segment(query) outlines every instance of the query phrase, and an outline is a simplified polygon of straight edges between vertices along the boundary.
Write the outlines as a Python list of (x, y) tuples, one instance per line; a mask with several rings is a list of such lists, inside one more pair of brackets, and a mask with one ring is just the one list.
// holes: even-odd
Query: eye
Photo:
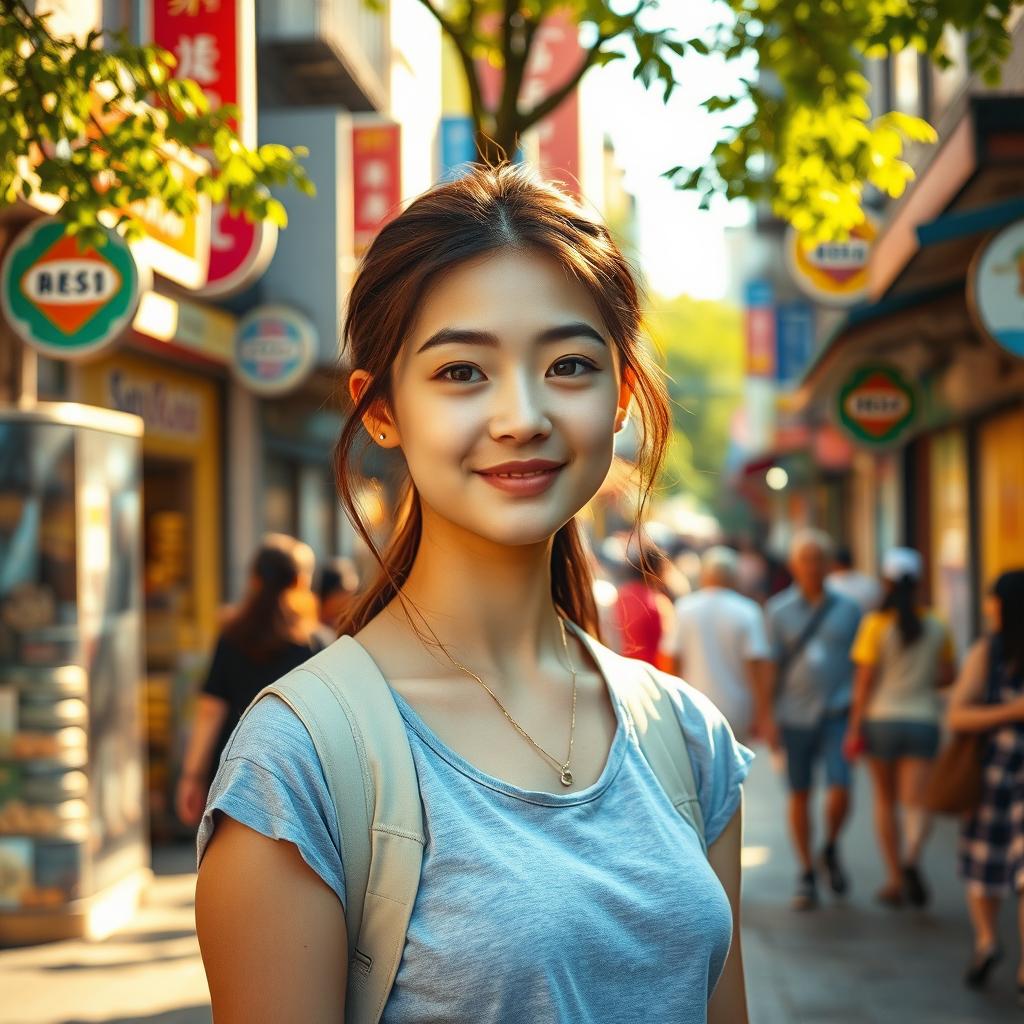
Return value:
[[(574, 356), (561, 359), (553, 364), (550, 371), (552, 376), (561, 377), (574, 377), (581, 376), (589, 372), (596, 372), (598, 367), (588, 360), (581, 357)], [(575, 372), (577, 367), (581, 368), (581, 372)]]
[[(477, 367), (467, 364), (453, 364), (440, 370), (435, 378), (441, 380), (458, 383), (476, 383), (484, 377)], [(474, 373), (479, 374), (479, 378), (472, 378)]]

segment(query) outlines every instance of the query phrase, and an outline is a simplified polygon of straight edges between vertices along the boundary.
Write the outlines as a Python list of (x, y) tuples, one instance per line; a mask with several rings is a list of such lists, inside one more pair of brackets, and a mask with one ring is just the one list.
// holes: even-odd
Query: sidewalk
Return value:
[(788, 906), (796, 876), (787, 838), (781, 779), (775, 776), (767, 753), (761, 747), (747, 786), (744, 889), (744, 950), (752, 1024), (1000, 1024), (1024, 1021), (1024, 1011), (1016, 1006), (1014, 982), (1017, 948), (1012, 905), (1004, 907), (1002, 935), (1008, 952), (983, 994), (965, 990), (960, 981), (970, 949), (970, 932), (961, 886), (955, 872), (956, 829), (952, 821), (939, 821), (926, 852), (924, 870), (933, 890), (933, 902), (927, 910), (890, 910), (874, 904), (873, 896), (884, 880), (873, 837), (869, 783), (865, 770), (858, 770), (854, 812), (843, 850), (853, 892), (840, 904), (822, 892), (822, 906), (813, 913), (795, 913)]
[[(959, 982), (970, 941), (962, 893), (954, 872), (954, 831), (949, 822), (942, 822), (929, 850), (926, 869), (937, 894), (929, 911), (888, 911), (873, 904), (872, 896), (882, 879), (873, 842), (866, 779), (861, 778), (845, 855), (854, 890), (843, 905), (825, 900), (820, 911), (798, 915), (788, 908), (794, 876), (786, 835), (781, 786), (764, 754), (758, 758), (747, 788), (747, 815), (744, 941), (752, 1024), (1001, 1024), (1024, 1019), (1014, 1000), (1013, 981), (1015, 951), (1010, 907), (1004, 915), (1003, 935), (1011, 954), (997, 971), (988, 993), (967, 993)], [(141, 912), (132, 927), (97, 945), (75, 942), (0, 951), (0, 1024), (211, 1024), (207, 988), (193, 928), (193, 854), (190, 846), (157, 849), (154, 867), (158, 877)]]

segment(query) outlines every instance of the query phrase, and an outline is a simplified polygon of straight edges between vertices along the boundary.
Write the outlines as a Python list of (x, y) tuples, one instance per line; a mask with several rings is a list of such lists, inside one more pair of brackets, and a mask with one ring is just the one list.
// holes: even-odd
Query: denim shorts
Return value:
[(826, 783), (830, 787), (848, 787), (850, 783), (850, 766), (843, 753), (843, 743), (848, 725), (848, 713), (844, 711), (837, 714), (826, 715), (817, 725), (807, 727), (781, 726), (781, 737), (786, 755), (787, 773), (790, 790), (800, 792), (810, 790), (815, 764), (821, 759), (824, 763)]
[(940, 736), (938, 725), (930, 722), (914, 721), (866, 721), (863, 727), (866, 752), (869, 756), (883, 760), (893, 760), (901, 758), (912, 758), (933, 759), (938, 751)]

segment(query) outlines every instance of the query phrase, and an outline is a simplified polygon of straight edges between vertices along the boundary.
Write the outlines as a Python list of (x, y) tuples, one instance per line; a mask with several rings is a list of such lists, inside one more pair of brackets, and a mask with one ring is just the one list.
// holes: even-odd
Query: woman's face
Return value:
[(551, 260), (535, 254), (510, 252), (486, 256), (451, 270), (429, 290), (392, 372), (392, 423), (367, 423), (388, 435), (387, 445), (400, 444), (426, 512), (490, 541), (510, 546), (547, 540), (594, 496), (610, 468), (615, 430), (620, 427), (629, 391), (620, 386), (619, 354), (589, 292)]

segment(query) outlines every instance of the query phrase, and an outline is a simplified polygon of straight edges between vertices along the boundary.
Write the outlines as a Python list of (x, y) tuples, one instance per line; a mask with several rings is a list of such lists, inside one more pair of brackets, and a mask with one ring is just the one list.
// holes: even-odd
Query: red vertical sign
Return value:
[(372, 241), (378, 230), (396, 215), (401, 201), (401, 169), (400, 126), (394, 123), (381, 121), (358, 121), (353, 125), (352, 140), (353, 243), (356, 258), (360, 258)]
[[(568, 80), (578, 67), (583, 56), (577, 23), (567, 11), (555, 11), (544, 19), (533, 43), (521, 87), (519, 100), (521, 108), (531, 108)], [(580, 124), (578, 91), (574, 90), (558, 108), (535, 128), (538, 138), (540, 172), (546, 177), (563, 180), (574, 194), (579, 194), (580, 153)], [(477, 61), (484, 103), (492, 110), (497, 106), (500, 96), (503, 71), (486, 61)], [(485, 30), (500, 31), (500, 23), (495, 16), (484, 21)]]
[[(178, 62), (173, 74), (178, 78), (194, 80), (203, 90), (213, 109), (230, 103), (240, 110), (234, 126), (247, 146), (255, 143), (255, 61), (254, 0), (145, 0), (153, 42), (173, 53)], [(253, 224), (241, 215), (231, 215), (221, 202), (212, 207), (209, 269), (207, 283), (200, 291), (211, 296), (226, 295), (241, 289), (264, 270), (276, 246), (276, 228), (270, 223)]]

